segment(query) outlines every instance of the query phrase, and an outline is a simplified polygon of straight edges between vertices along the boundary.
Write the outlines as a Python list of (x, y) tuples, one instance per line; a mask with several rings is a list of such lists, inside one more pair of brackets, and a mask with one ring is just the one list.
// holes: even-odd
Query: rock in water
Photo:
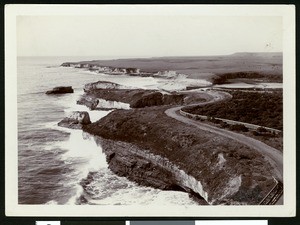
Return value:
[(70, 128), (73, 129), (81, 129), (83, 125), (86, 125), (91, 123), (90, 118), (88, 112), (84, 111), (75, 111), (71, 113), (68, 116), (58, 123), (59, 126), (64, 127)]
[(81, 105), (85, 105), (86, 106), (91, 110), (95, 110), (99, 103), (99, 100), (98, 99), (87, 96), (82, 96), (78, 101), (77, 99), (77, 104)]
[(93, 101), (89, 107), (91, 111), (92, 110), (96, 109), (97, 105), (99, 104), (99, 100), (97, 99)]
[(46, 92), (46, 94), (59, 94), (72, 93), (74, 92), (73, 88), (70, 86), (59, 86), (61, 87), (56, 87), (51, 90)]

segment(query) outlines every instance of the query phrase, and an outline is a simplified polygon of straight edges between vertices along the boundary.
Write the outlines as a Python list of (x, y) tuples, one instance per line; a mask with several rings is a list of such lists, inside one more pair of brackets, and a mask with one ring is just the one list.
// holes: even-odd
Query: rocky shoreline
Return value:
[(258, 205), (275, 183), (271, 173), (271, 166), (262, 155), (239, 143), (192, 127), (171, 118), (164, 113), (166, 109), (179, 105), (189, 104), (194, 101), (205, 101), (205, 94), (192, 92), (163, 94), (156, 90), (129, 89), (107, 82), (98, 82), (85, 85), (85, 93), (80, 103), (87, 105), (100, 99), (119, 101), (130, 104), (130, 109), (124, 110), (115, 110), (103, 118), (93, 123), (84, 123), (79, 125), (84, 131), (94, 136), (96, 141), (102, 148), (106, 156), (109, 167), (117, 175), (126, 177), (130, 180), (142, 185), (167, 190), (186, 191), (201, 205), (209, 204), (214, 205)]

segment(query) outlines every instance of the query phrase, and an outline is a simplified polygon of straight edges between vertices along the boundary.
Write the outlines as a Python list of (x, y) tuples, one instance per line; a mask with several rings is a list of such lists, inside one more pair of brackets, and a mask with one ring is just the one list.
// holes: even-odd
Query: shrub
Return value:
[(241, 124), (235, 124), (233, 125), (232, 126), (231, 124), (230, 129), (234, 131), (238, 131), (247, 132), (248, 130), (248, 128)]
[(229, 124), (225, 123), (227, 122), (221, 121), (220, 124), (221, 127), (224, 128), (228, 128), (229, 126)]

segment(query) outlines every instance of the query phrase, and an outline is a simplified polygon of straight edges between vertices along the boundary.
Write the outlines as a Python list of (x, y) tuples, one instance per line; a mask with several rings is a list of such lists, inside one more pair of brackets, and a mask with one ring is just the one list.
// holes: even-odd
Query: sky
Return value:
[(140, 15), (134, 16), (115, 16), (108, 15), (104, 16), (17, 16), (17, 55), (20, 56), (190, 56), (213, 55), (225, 55), (237, 52), (282, 52), (282, 18), (271, 16), (235, 16), (230, 17), (214, 16), (183, 16), (179, 15), (169, 16), (144, 16)]

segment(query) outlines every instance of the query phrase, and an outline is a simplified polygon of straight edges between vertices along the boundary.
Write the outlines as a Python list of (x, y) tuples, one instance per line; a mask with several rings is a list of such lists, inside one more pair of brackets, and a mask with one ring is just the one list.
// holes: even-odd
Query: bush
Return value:
[(212, 122), (216, 124), (220, 124), (222, 121), (218, 119), (213, 118), (212, 121)]
[(198, 115), (195, 119), (198, 121), (202, 121), (204, 120), (200, 117)]
[(238, 131), (247, 132), (248, 130), (248, 128), (241, 124), (235, 124), (233, 125), (232, 126), (231, 124), (230, 129), (234, 131)]
[(224, 128), (228, 128), (229, 126), (229, 124), (225, 123), (227, 122), (221, 121), (220, 124), (221, 127)]

